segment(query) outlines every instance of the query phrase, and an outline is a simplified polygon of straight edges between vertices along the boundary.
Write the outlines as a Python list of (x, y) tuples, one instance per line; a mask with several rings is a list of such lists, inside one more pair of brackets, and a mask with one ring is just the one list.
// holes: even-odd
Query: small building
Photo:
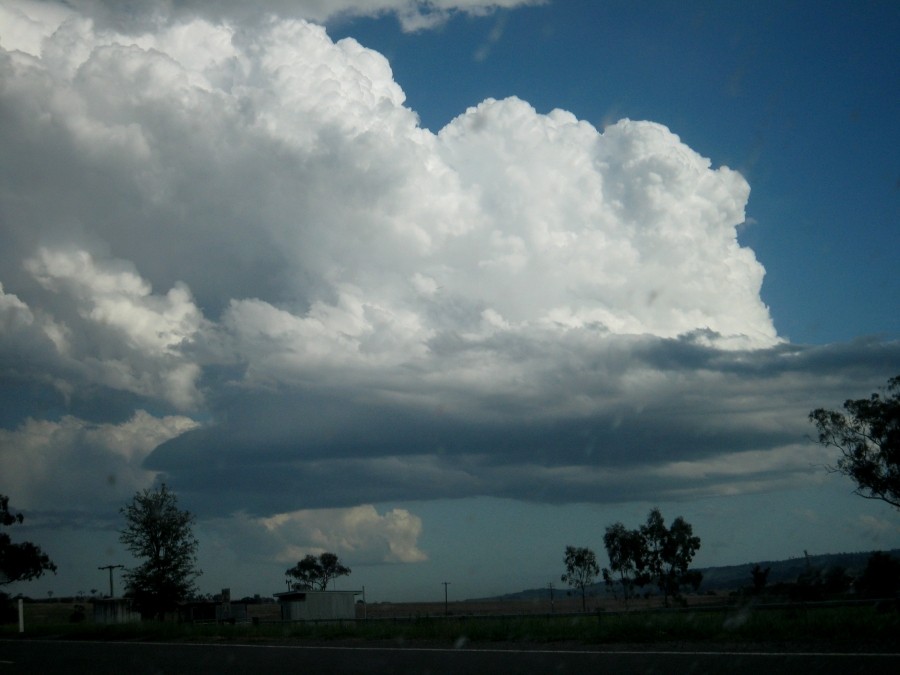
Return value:
[(138, 622), (142, 619), (140, 613), (134, 610), (130, 599), (124, 598), (107, 598), (105, 599), (94, 599), (92, 602), (93, 606), (92, 619), (94, 623), (105, 624), (122, 624), (127, 623)]
[(224, 588), (220, 594), (216, 594), (212, 600), (196, 600), (179, 603), (179, 621), (188, 622), (244, 623), (248, 621), (247, 602), (232, 602), (230, 589)]
[(362, 595), (363, 591), (330, 591), (299, 590), (274, 594), (281, 607), (281, 617), (283, 621), (327, 621), (350, 620), (356, 619), (355, 596)]

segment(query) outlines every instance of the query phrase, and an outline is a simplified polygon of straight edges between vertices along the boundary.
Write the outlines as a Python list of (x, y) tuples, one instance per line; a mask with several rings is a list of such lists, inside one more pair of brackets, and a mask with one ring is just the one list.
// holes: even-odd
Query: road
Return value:
[(27, 674), (57, 675), (83, 673), (118, 675), (124, 672), (136, 675), (262, 673), (379, 674), (451, 675), (470, 673), (541, 675), (549, 673), (603, 673), (607, 675), (674, 673), (796, 675), (799, 671), (805, 674), (846, 675), (880, 672), (900, 672), (900, 654), (844, 654), (694, 651), (632, 650), (618, 650), (610, 648), (555, 649), (540, 645), (517, 648), (446, 648), (411, 646), (381, 646), (229, 645), (31, 640), (0, 640), (0, 675)]

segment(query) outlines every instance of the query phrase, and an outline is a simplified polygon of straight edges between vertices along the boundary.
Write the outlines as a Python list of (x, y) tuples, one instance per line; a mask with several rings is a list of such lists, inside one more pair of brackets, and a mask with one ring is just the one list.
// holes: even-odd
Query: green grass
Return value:
[[(252, 642), (305, 640), (416, 641), (456, 644), (461, 640), (473, 643), (522, 642), (539, 643), (568, 642), (586, 644), (703, 642), (708, 643), (827, 643), (835, 646), (882, 645), (895, 648), (900, 630), (900, 612), (878, 612), (873, 606), (775, 609), (731, 608), (718, 611), (642, 612), (569, 616), (465, 617), (437, 617), (406, 620), (377, 620), (336, 623), (274, 623), (226, 625), (159, 622), (119, 625), (100, 625), (88, 623), (45, 624), (28, 627), (26, 636), (106, 640)], [(17, 625), (0, 626), (0, 637), (17, 635)]]

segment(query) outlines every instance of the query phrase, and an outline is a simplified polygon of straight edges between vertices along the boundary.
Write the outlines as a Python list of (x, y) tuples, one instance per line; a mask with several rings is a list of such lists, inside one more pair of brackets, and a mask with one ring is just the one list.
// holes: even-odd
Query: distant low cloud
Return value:
[(893, 542), (898, 534), (900, 534), (900, 527), (893, 520), (868, 514), (864, 514), (857, 517), (855, 521), (848, 524), (850, 528), (855, 529), (864, 533), (866, 538), (870, 539), (874, 547), (883, 547)]
[(344, 558), (354, 558), (361, 563), (375, 563), (394, 562), (413, 563), (427, 560), (427, 555), (417, 547), (417, 541), (422, 529), (421, 519), (404, 509), (393, 509), (380, 515), (372, 505), (363, 505), (351, 508), (304, 510), (275, 515), (258, 521), (266, 531), (283, 543), (277, 558), (280, 562), (293, 563), (310, 553), (317, 554), (327, 551), (336, 552)]
[[(19, 503), (43, 504), (60, 483), (73, 492), (115, 478), (116, 497), (163, 477), (206, 522), (240, 519), (281, 560), (308, 548), (345, 550), (367, 560), (416, 562), (420, 523), (413, 513), (379, 506), (391, 502), (486, 495), (545, 502), (607, 502), (758, 491), (808, 483), (824, 458), (806, 438), (808, 409), (868, 393), (900, 369), (900, 344), (872, 339), (821, 347), (791, 345), (778, 336), (760, 293), (765, 270), (736, 234), (744, 224), (749, 185), (737, 171), (713, 165), (659, 123), (623, 119), (601, 131), (561, 109), (542, 114), (520, 98), (482, 100), (435, 134), (420, 126), (385, 58), (351, 39), (333, 42), (319, 24), (335, 12), (395, 12), (411, 26), (451, 11), (480, 12), (521, 3), (291, 3), (298, 11), (241, 25), (222, 19), (247, 3), (182, 3), (165, 16), (143, 2), (130, 23), (104, 3), (45, 4), (13, 0), (0, 7), (0, 206), (0, 366), (5, 474), (21, 478)], [(319, 536), (311, 524), (323, 518), (332, 534)]]

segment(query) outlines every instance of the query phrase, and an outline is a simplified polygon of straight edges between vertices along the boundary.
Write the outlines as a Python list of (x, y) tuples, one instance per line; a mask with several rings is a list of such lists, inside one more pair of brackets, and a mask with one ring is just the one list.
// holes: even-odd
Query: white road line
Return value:
[(59, 642), (114, 645), (236, 648), (353, 651), (424, 652), (447, 653), (474, 653), (550, 654), (557, 655), (573, 654), (586, 655), (627, 655), (708, 656), (795, 657), (832, 657), (855, 658), (865, 657), (890, 658), (900, 658), (900, 653), (806, 652), (712, 651), (646, 650), (637, 650), (533, 649), (469, 648), (437, 647), (308, 645), (219, 643), (99, 641), (79, 640), (64, 641), (48, 640), (41, 643)]

